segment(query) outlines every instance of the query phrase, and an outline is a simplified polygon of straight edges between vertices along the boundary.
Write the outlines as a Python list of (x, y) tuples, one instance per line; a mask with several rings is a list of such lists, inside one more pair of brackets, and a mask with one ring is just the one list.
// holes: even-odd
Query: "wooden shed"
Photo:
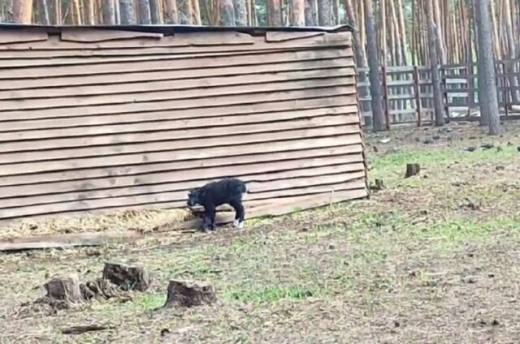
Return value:
[(279, 214), (367, 196), (367, 181), (355, 83), (355, 69), (349, 28), (226, 28), (181, 26), (51, 27), (5, 25), (0, 27), (0, 223), (33, 216), (105, 212), (120, 210), (186, 207), (187, 189), (224, 177), (235, 176), (251, 183), (246, 205), (248, 217)]

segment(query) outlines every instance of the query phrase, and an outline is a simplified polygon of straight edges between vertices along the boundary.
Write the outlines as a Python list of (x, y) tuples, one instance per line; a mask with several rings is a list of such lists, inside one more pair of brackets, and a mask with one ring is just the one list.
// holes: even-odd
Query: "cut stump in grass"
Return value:
[(70, 275), (66, 276), (60, 277), (55, 277), (48, 282), (43, 285), (46, 290), (48, 299), (53, 300), (64, 301), (68, 303), (80, 303), (84, 301), (84, 299), (80, 289), (80, 283), (79, 279), (77, 275)]
[(419, 174), (420, 172), (420, 165), (415, 163), (411, 164), (407, 164), (405, 178), (408, 178)]
[(106, 263), (103, 272), (103, 278), (118, 286), (125, 291), (130, 291), (135, 290), (143, 292), (147, 290), (150, 284), (150, 278), (148, 272), (143, 267), (135, 266), (128, 266), (123, 264), (113, 263)]
[(189, 308), (195, 306), (200, 306), (204, 304), (213, 304), (216, 300), (216, 293), (214, 287), (210, 285), (199, 285), (195, 284), (189, 285), (186, 282), (173, 280), (169, 282), (167, 293), (167, 299), (164, 308), (173, 307), (185, 307)]
[(386, 184), (385, 184), (384, 180), (380, 179), (375, 179), (374, 184), (370, 185), (370, 189), (374, 191), (380, 191), (386, 188)]

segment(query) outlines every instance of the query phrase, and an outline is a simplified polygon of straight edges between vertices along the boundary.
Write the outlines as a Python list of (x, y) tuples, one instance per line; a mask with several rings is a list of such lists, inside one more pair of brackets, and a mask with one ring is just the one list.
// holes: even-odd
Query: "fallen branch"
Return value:
[(61, 332), (63, 334), (74, 334), (72, 335), (80, 334), (88, 332), (101, 331), (114, 329), (117, 327), (115, 326), (111, 326), (91, 325), (87, 325), (83, 326), (74, 326), (66, 329), (62, 329)]

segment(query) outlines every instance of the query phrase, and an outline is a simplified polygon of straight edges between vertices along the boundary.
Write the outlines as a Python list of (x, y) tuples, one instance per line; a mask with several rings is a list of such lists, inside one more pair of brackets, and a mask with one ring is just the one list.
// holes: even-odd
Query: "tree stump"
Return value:
[(59, 277), (55, 277), (45, 284), (44, 286), (47, 292), (47, 297), (52, 300), (66, 301), (72, 303), (79, 303), (85, 300), (84, 299), (80, 289), (80, 284), (79, 279), (77, 275), (68, 275), (70, 276)]
[(381, 179), (375, 179), (374, 184), (370, 185), (370, 189), (375, 191), (379, 191), (385, 189), (386, 187), (386, 186), (385, 182)]
[(106, 263), (103, 272), (103, 278), (118, 286), (125, 291), (137, 290), (142, 292), (146, 291), (150, 284), (150, 280), (148, 272), (143, 267), (131, 266), (127, 266), (122, 264), (112, 263)]
[(214, 288), (210, 285), (196, 285), (196, 284), (189, 286), (186, 282), (171, 280), (168, 286), (167, 295), (167, 299), (164, 308), (176, 306), (190, 308), (188, 307), (199, 306), (205, 304), (210, 304), (216, 301), (216, 294)]
[(407, 164), (405, 178), (408, 178), (419, 174), (420, 172), (420, 166), (421, 165), (413, 163), (415, 164)]

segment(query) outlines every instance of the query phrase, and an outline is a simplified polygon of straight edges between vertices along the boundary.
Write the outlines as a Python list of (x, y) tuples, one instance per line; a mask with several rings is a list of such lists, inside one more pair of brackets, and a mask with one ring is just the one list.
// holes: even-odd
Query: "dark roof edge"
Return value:
[(180, 25), (106, 25), (84, 26), (75, 26), (65, 25), (61, 26), (31, 25), (4, 23), (0, 23), (0, 29), (43, 29), (51, 33), (58, 33), (63, 29), (86, 29), (109, 30), (115, 30), (132, 31), (156, 33), (169, 34), (195, 32), (239, 32), (253, 34), (259, 34), (276, 31), (281, 32), (323, 32), (332, 33), (348, 31), (352, 31), (355, 29), (350, 25), (342, 25), (331, 27), (238, 27), (204, 26)]

